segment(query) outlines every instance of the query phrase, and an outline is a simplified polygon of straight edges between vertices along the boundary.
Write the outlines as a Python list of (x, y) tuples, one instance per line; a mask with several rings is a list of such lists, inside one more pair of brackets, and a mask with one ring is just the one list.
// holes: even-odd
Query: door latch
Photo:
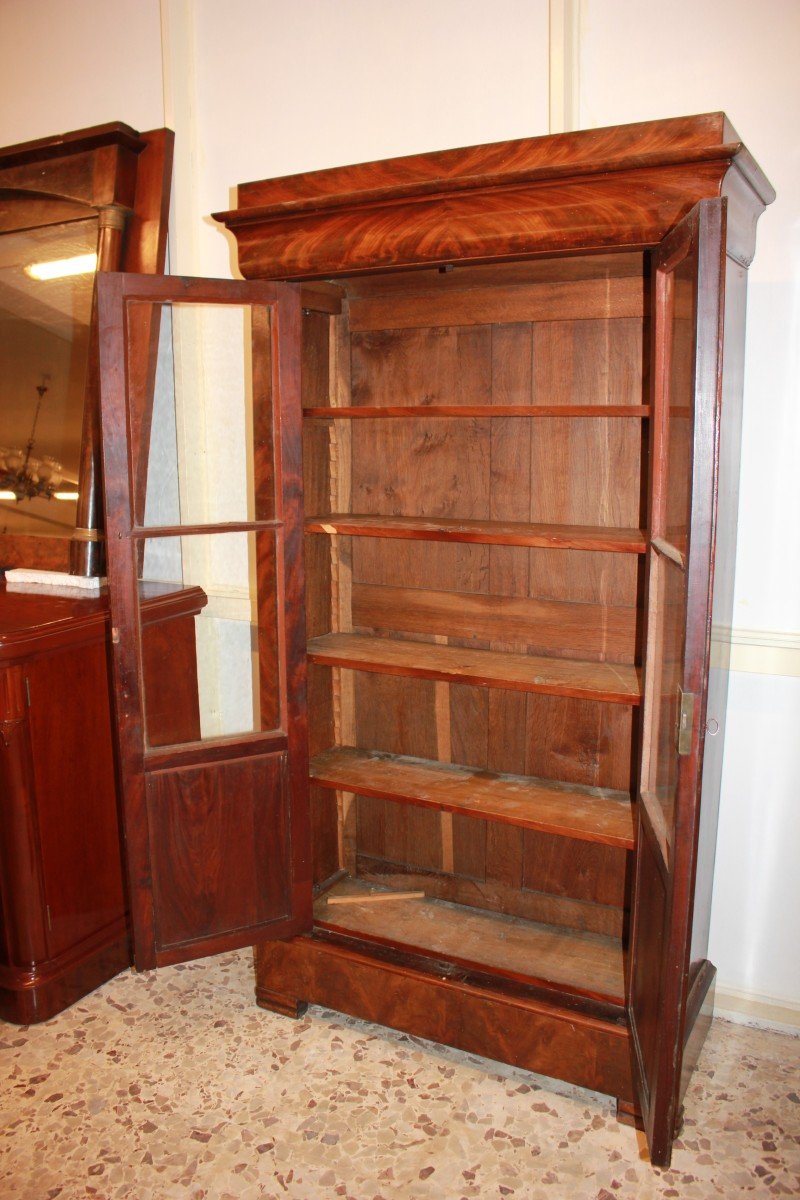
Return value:
[(696, 697), (694, 693), (685, 692), (679, 687), (679, 709), (677, 739), (677, 751), (679, 756), (689, 755), (691, 751), (695, 701)]

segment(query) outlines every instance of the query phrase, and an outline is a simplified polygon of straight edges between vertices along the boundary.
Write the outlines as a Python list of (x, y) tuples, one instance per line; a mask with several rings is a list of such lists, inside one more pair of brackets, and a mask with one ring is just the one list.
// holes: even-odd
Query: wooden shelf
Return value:
[(648, 418), (652, 410), (649, 405), (499, 405), (421, 405), (308, 407), (303, 410), (303, 415), (310, 419), (368, 419), (401, 418), (417, 420), (421, 418), (492, 418), (511, 417), (520, 418), (539, 417), (564, 418)]
[(476, 543), (640, 554), (646, 552), (647, 542), (644, 532), (634, 528), (624, 528), (463, 519), (426, 519), (418, 517), (368, 515), (335, 513), (329, 515), (306, 518), (306, 532), (418, 540)]
[(315, 901), (315, 926), (474, 969), (482, 970), (524, 983), (536, 983), (618, 1004), (624, 1002), (624, 974), (621, 942), (615, 938), (532, 922), (521, 918), (429, 898), (357, 902), (333, 905), (327, 902), (330, 896), (366, 897), (383, 891), (348, 877)]
[(363, 751), (350, 747), (334, 747), (312, 760), (310, 771), (312, 780), (319, 785), (363, 795), (435, 808), (632, 850), (634, 838), (631, 797), (623, 792), (580, 786), (510, 774), (498, 774), (466, 767), (376, 751)]
[(343, 633), (332, 633), (311, 640), (308, 645), (308, 657), (311, 662), (366, 671), (549, 694), (635, 705), (640, 701), (639, 671), (633, 666), (534, 656)]

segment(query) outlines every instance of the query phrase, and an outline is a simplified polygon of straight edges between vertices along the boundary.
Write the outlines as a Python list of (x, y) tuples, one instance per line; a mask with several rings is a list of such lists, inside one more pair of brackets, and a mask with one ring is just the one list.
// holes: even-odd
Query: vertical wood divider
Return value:
[[(352, 632), (352, 538), (330, 535), (332, 597), (331, 606), (331, 627), (333, 632)], [(350, 512), (351, 505), (352, 430), (350, 421), (331, 421), (329, 428), (330, 464), (330, 500), (332, 512)], [(331, 407), (347, 407), (350, 402), (350, 365), (348, 321), (345, 311), (341, 316), (331, 318), (329, 342), (329, 382)], [(336, 668), (332, 672), (334, 734), (337, 745), (356, 745), (354, 675), (352, 670)], [(355, 874), (357, 847), (357, 829), (355, 796), (352, 792), (336, 791), (338, 818), (338, 844), (340, 865), (351, 874)]]
[[(434, 687), (437, 757), (440, 762), (452, 762), (450, 696), (450, 685), (445, 682), (435, 682)], [(453, 813), (441, 811), (440, 816), (441, 860), (441, 869), (447, 873), (454, 873)], [(434, 635), (434, 643), (444, 645), (448, 644), (448, 638), (444, 635)]]

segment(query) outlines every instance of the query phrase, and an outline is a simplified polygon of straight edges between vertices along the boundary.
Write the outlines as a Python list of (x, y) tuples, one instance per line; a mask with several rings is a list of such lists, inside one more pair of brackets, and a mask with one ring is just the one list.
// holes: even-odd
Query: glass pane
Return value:
[(682, 569), (665, 556), (653, 555), (650, 571), (656, 575), (651, 581), (651, 590), (655, 596), (655, 612), (651, 606), (651, 618), (655, 624), (652, 659), (649, 667), (658, 683), (646, 721), (646, 737), (650, 748), (648, 777), (645, 788), (656, 801), (662, 813), (668, 844), (672, 844), (678, 768), (677, 741), (680, 697), (679, 692), (682, 683), (685, 634), (686, 576)]
[(274, 580), (276, 533), (271, 530), (258, 533), (228, 533), (147, 539), (144, 544), (140, 610), (146, 743), (151, 747), (281, 728), (277, 619)]
[(0, 235), (0, 489), (3, 526), (10, 532), (69, 536), (74, 528), (87, 364), (98, 224), (94, 218)]
[[(274, 516), (269, 309), (238, 305), (192, 304), (159, 304), (137, 301), (127, 306), (132, 449), (137, 469), (136, 523), (142, 527), (187, 526), (270, 519)], [(266, 482), (258, 499), (255, 494), (253, 462), (256, 447), (263, 456)], [(149, 361), (148, 378), (134, 377), (135, 362)], [(149, 347), (149, 354), (141, 354), (142, 343)]]
[(691, 497), (693, 379), (696, 318), (695, 284), (696, 262), (694, 253), (681, 261), (674, 271), (672, 280), (673, 296), (672, 320), (669, 332), (671, 340), (670, 381), (668, 400), (664, 530), (664, 537), (684, 554), (687, 548)]

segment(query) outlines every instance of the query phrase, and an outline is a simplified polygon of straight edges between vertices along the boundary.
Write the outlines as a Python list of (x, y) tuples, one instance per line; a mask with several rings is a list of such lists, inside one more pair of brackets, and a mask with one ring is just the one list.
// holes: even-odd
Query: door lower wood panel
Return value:
[(284, 753), (199, 767), (155, 772), (147, 776), (147, 799), (154, 887), (157, 899), (157, 948), (166, 952), (232, 930), (241, 930), (243, 944), (254, 935), (254, 927), (289, 916), (289, 830), (286, 790), (286, 757)]

